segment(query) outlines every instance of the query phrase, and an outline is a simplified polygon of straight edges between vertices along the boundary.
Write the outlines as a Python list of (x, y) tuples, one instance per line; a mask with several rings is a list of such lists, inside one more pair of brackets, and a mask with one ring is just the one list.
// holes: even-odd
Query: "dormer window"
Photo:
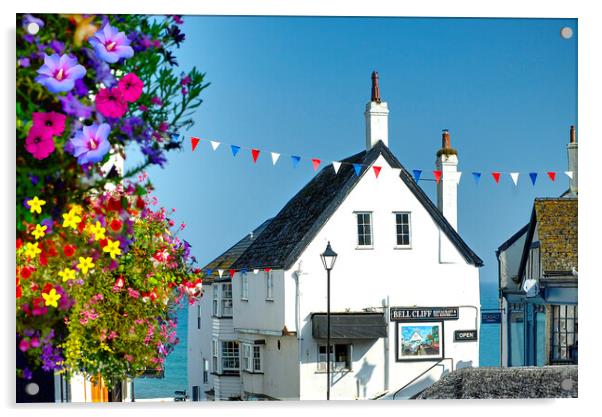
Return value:
[(356, 212), (357, 224), (357, 248), (373, 248), (372, 223), (372, 212)]

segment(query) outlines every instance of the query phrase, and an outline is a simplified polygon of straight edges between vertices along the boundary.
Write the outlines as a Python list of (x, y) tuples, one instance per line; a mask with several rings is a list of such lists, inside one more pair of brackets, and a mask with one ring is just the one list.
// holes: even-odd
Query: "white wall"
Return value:
[[(204, 293), (203, 297), (198, 301), (188, 307), (188, 318), (187, 365), (188, 385), (187, 392), (192, 399), (192, 387), (196, 385), (200, 387), (201, 395), (201, 400), (206, 399), (205, 391), (209, 390), (213, 385), (212, 380), (213, 376), (209, 372), (208, 379), (208, 384), (203, 384), (203, 358), (207, 359), (211, 368), (212, 359), (211, 342), (213, 329), (212, 308), (212, 285), (206, 285), (203, 289)], [(201, 307), (201, 329), (198, 329), (197, 320), (199, 303)]]

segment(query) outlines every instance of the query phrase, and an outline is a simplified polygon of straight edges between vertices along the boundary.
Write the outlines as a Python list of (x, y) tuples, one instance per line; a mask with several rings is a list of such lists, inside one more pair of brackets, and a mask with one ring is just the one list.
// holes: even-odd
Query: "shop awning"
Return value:
[[(386, 322), (382, 313), (351, 312), (347, 313), (330, 313), (330, 335), (331, 339), (376, 339), (387, 336)], [(315, 339), (327, 339), (327, 317), (326, 313), (314, 313), (312, 316), (312, 334)]]

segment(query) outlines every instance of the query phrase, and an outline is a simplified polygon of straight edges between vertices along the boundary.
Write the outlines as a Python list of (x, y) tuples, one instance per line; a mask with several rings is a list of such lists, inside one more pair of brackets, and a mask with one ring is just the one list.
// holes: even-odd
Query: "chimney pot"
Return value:
[(381, 101), (379, 88), (378, 79), (378, 72), (374, 71), (373, 72), (371, 76), (372, 82), (371, 97), (371, 101), (373, 102), (380, 103)]
[(450, 149), (451, 147), (450, 141), (450, 137), (448, 129), (443, 129), (442, 136), (442, 148), (445, 149)]
[(570, 128), (570, 143), (576, 143), (576, 130), (574, 125), (571, 125)]

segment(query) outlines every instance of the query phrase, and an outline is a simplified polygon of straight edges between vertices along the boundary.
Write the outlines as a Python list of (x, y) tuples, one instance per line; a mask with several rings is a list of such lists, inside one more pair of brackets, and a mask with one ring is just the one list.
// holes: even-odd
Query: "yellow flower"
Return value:
[(105, 235), (106, 229), (102, 227), (101, 223), (97, 220), (95, 225), (90, 225), (88, 229), (90, 233), (95, 235), (95, 240), (98, 240), (105, 239)]
[(84, 273), (85, 274), (87, 274), (89, 269), (92, 269), (95, 265), (92, 261), (92, 257), (79, 257), (79, 262), (77, 265), (78, 269)]
[(107, 239), (107, 245), (103, 248), (103, 252), (108, 252), (111, 258), (111, 259), (115, 259), (116, 255), (120, 255), (121, 254), (120, 243), (118, 240), (112, 241), (109, 239)]
[(41, 251), (38, 246), (38, 242), (30, 243), (28, 242), (26, 245), (25, 255), (31, 258), (33, 258), (37, 256)]
[(74, 279), (76, 271), (72, 269), (68, 268), (65, 268), (64, 270), (58, 273), (58, 274), (62, 279), (63, 282)]
[(80, 223), (82, 219), (75, 213), (74, 208), (67, 213), (63, 214), (63, 220), (64, 218), (63, 227), (72, 227), (73, 229), (77, 229), (78, 224)]
[(81, 15), (68, 15), (68, 16), (76, 26), (73, 37), (75, 45), (79, 47), (82, 45), (83, 41), (87, 40), (91, 36), (99, 29), (92, 23), (96, 16), (93, 15), (85, 17)]
[(42, 296), (45, 301), (45, 305), (48, 306), (58, 307), (57, 301), (61, 298), (61, 295), (57, 293), (55, 289), (53, 287), (48, 294), (42, 292)]
[(46, 225), (42, 226), (39, 224), (37, 224), (35, 228), (31, 233), (37, 239), (35, 240), (39, 239), (45, 235), (45, 231), (47, 230), (47, 226)]
[(45, 205), (46, 201), (39, 199), (36, 195), (34, 198), (28, 201), (27, 202), (27, 203), (30, 207), (30, 212), (32, 213), (36, 213), (40, 214), (41, 212), (41, 206)]
[(83, 213), (83, 209), (82, 206), (75, 204), (71, 206), (70, 212), (71, 212), (75, 214), (80, 215)]

